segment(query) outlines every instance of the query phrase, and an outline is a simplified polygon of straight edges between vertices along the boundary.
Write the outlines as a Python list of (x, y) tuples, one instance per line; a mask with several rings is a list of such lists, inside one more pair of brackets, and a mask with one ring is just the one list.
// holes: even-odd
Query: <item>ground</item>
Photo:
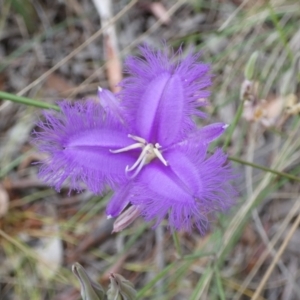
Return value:
[[(133, 283), (138, 292), (138, 299), (271, 299), (300, 299), (299, 276), (300, 232), (299, 163), (300, 159), (299, 112), (300, 3), (296, 0), (268, 1), (259, 0), (147, 1), (114, 0), (108, 11), (104, 0), (99, 10), (95, 8), (98, 1), (86, 0), (36, 1), (5, 0), (0, 3), (0, 90), (51, 104), (62, 99), (79, 100), (96, 97), (98, 86), (117, 91), (116, 83), (123, 77), (123, 61), (129, 54), (139, 55), (138, 46), (144, 43), (158, 49), (173, 47), (175, 51), (181, 47), (184, 56), (188, 51), (201, 52), (201, 61), (211, 64), (213, 77), (209, 107), (205, 108), (209, 116), (199, 127), (216, 121), (231, 124), (227, 131), (215, 144), (227, 152), (238, 175), (236, 182), (239, 194), (236, 205), (228, 212), (212, 217), (209, 231), (203, 237), (196, 229), (191, 233), (171, 233), (165, 222), (155, 230), (141, 219), (120, 233), (111, 233), (113, 220), (106, 220), (105, 207), (112, 193), (100, 198), (87, 191), (68, 194), (68, 185), (58, 194), (37, 178), (38, 167), (35, 163), (44, 158), (31, 143), (32, 133), (42, 112), (40, 108), (9, 101), (0, 94), (0, 255), (0, 299), (80, 299), (79, 283), (70, 268), (76, 262), (82, 264), (91, 278), (108, 288), (110, 273), (118, 273)], [(250, 56), (258, 58), (249, 66)]]

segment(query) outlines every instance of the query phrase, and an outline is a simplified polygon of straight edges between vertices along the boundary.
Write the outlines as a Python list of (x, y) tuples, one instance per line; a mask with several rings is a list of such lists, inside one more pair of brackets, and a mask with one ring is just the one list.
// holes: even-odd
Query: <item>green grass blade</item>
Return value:
[(151, 288), (161, 279), (177, 264), (178, 264), (178, 262), (174, 262), (170, 264), (160, 272), (147, 284), (139, 291), (138, 291), (137, 295), (137, 299), (142, 299), (141, 297), (145, 295), (147, 291)]
[(201, 299), (201, 295), (203, 294), (204, 290), (209, 283), (211, 279), (212, 271), (211, 267), (207, 267), (205, 271), (201, 276), (200, 280), (198, 282), (189, 300), (197, 300)]
[(53, 109), (57, 111), (60, 111), (59, 107), (56, 105), (51, 104), (44, 102), (28, 98), (21, 96), (16, 95), (1, 91), (0, 92), (0, 99), (7, 100), (8, 100), (22, 104), (29, 105), (27, 106), (32, 106), (40, 108), (49, 109)]

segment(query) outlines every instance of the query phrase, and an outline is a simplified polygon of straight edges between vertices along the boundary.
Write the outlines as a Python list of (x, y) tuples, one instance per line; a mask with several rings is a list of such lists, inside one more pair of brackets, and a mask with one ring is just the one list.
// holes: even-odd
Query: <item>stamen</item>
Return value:
[(128, 137), (138, 142), (126, 147), (120, 149), (114, 150), (109, 150), (110, 152), (115, 154), (139, 148), (143, 148), (139, 156), (135, 162), (131, 167), (127, 166), (126, 165), (125, 172), (128, 173), (134, 170), (135, 170), (134, 174), (129, 178), (133, 178), (137, 176), (143, 167), (145, 165), (149, 163), (156, 157), (166, 166), (168, 166), (168, 163), (164, 158), (160, 150), (159, 149), (163, 147), (158, 143), (153, 144), (148, 142), (144, 139), (140, 137), (129, 134), (128, 133)]
[(135, 178), (139, 173), (143, 167), (146, 163), (146, 161), (147, 157), (145, 155), (142, 159), (142, 160), (138, 166), (136, 170), (132, 176), (129, 178), (131, 179)]
[(147, 154), (147, 150), (148, 151), (150, 147), (151, 149), (151, 144), (150, 144), (145, 147), (144, 148), (141, 153), (137, 160), (136, 161), (130, 168), (127, 165), (126, 170), (127, 172), (130, 171), (134, 170), (140, 163)]
[(133, 144), (129, 146), (119, 149), (115, 150), (110, 150), (112, 149), (109, 150), (110, 152), (115, 154), (118, 153), (124, 152), (138, 148), (140, 148), (144, 147), (144, 144), (140, 143), (136, 143), (134, 144)]
[(140, 137), (129, 134), (128, 133), (128, 137), (131, 138), (132, 138), (132, 139), (144, 144), (147, 144), (147, 141), (144, 139)]
[(167, 162), (162, 155), (162, 154), (157, 148), (153, 148), (153, 150), (155, 154), (159, 159), (165, 166), (168, 166), (168, 163)]

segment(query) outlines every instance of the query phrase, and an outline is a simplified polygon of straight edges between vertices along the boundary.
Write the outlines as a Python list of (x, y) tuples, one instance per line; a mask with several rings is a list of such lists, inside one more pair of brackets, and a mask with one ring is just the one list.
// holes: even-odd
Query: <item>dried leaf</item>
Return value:
[(114, 22), (108, 26), (107, 25), (113, 16), (112, 4), (110, 0), (93, 0), (95, 6), (99, 14), (101, 20), (101, 24), (103, 29), (104, 43), (104, 47), (107, 61), (106, 66), (107, 76), (109, 84), (110, 90), (113, 92), (117, 92), (121, 90), (118, 84), (122, 79), (122, 66), (119, 53), (118, 45), (118, 41), (115, 26), (115, 22)]
[(1, 153), (0, 160), (0, 164), (4, 165), (9, 161), (11, 160), (13, 156), (17, 153), (23, 145), (23, 144), (27, 142), (30, 136), (30, 134), (34, 125), (35, 117), (32, 115), (23, 115), (18, 118), (18, 122), (11, 127), (10, 128), (7, 133), (5, 143), (3, 143), (4, 148), (0, 149), (4, 152)]
[(120, 86), (119, 88), (118, 84), (122, 79), (122, 67), (120, 59), (118, 54), (118, 50), (114, 47), (114, 43), (112, 42), (112, 38), (108, 35), (106, 35), (104, 41), (105, 39), (105, 45), (106, 53), (108, 61), (106, 66), (107, 74), (108, 79), (110, 88), (115, 93), (120, 91)]
[(49, 232), (51, 232), (52, 237), (46, 237), (41, 239), (41, 243), (36, 248), (37, 257), (40, 262), (37, 266), (39, 272), (42, 277), (48, 280), (54, 277), (57, 272), (62, 264), (63, 260), (63, 249), (62, 242), (59, 236), (59, 230), (58, 226), (54, 225), (44, 229)]
[(122, 230), (126, 228), (138, 218), (140, 214), (140, 212), (137, 207), (138, 206), (133, 205), (127, 209), (121, 213), (121, 214), (116, 220), (114, 223), (113, 228), (113, 233), (122, 231)]
[(170, 16), (168, 13), (168, 12), (165, 7), (164, 7), (162, 3), (158, 2), (151, 2), (153, 3), (149, 4), (149, 9), (156, 18), (162, 22), (162, 24), (169, 25), (171, 21)]
[(61, 76), (53, 73), (49, 75), (46, 82), (46, 86), (50, 93), (58, 93), (59, 95), (66, 96), (70, 91), (70, 90), (74, 88), (75, 86), (69, 83), (66, 79)]
[(299, 114), (300, 112), (300, 103), (299, 103), (296, 95), (294, 94), (290, 94), (285, 97), (285, 109), (286, 113), (293, 115)]
[(274, 126), (276, 122), (281, 114), (283, 110), (284, 104), (284, 99), (281, 97), (276, 97), (266, 100), (266, 101), (263, 106), (264, 111), (265, 109), (265, 114), (263, 119), (262, 120), (262, 124), (267, 127)]
[(252, 81), (245, 79), (242, 84), (241, 86), (240, 95), (240, 99), (243, 100), (247, 101), (254, 102), (257, 100), (257, 95), (259, 87), (259, 83), (256, 81)]
[(9, 196), (6, 190), (0, 185), (0, 218), (6, 215), (7, 212), (9, 207)]
[(248, 121), (259, 122), (266, 127), (274, 126), (276, 122), (280, 116), (283, 110), (284, 106), (284, 98), (271, 96), (267, 99), (264, 99), (256, 101), (246, 101), (244, 105), (243, 117)]

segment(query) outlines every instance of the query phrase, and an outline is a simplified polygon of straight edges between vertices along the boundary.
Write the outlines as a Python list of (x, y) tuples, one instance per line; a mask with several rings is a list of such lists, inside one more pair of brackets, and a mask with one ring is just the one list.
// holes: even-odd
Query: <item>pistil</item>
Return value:
[(165, 166), (169, 166), (167, 162), (164, 158), (160, 149), (162, 148), (160, 144), (158, 143), (157, 142), (154, 146), (152, 143), (146, 143), (148, 142), (144, 139), (140, 137), (129, 134), (128, 137), (138, 142), (123, 148), (114, 150), (110, 150), (110, 152), (116, 154), (129, 151), (135, 149), (139, 148), (143, 149), (136, 161), (131, 167), (127, 166), (126, 165), (125, 172), (128, 173), (135, 170), (135, 171), (131, 177), (132, 178), (136, 177), (144, 166), (149, 163), (155, 158), (157, 157)]

